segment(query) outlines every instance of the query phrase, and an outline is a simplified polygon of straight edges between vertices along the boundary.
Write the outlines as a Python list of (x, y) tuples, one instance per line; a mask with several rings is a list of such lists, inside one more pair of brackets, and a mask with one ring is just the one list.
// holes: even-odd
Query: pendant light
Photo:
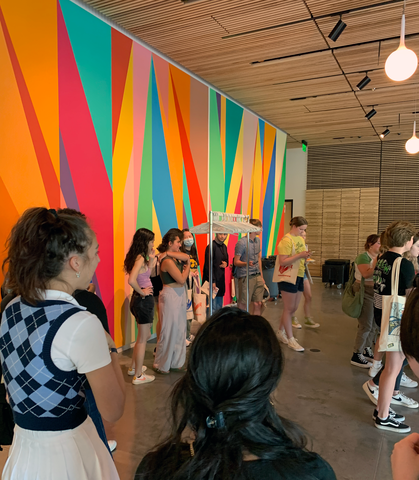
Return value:
[(401, 25), (401, 29), (400, 44), (397, 50), (390, 54), (385, 63), (385, 72), (390, 79), (396, 81), (403, 81), (411, 77), (415, 72), (418, 64), (418, 60), (416, 54), (405, 46), (405, 12), (406, 0), (404, 0), (403, 11)]
[(416, 135), (416, 119), (414, 122), (413, 130), (413, 134), (411, 138), (406, 142), (405, 147), (406, 151), (410, 154), (415, 154), (419, 152), (419, 139)]

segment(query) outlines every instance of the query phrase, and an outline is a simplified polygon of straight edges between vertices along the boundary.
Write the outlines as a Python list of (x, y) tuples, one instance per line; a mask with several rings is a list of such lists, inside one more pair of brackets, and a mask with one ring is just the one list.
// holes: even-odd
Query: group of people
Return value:
[[(135, 384), (152, 382), (143, 364), (145, 347), (154, 314), (156, 288), (161, 290), (158, 296), (159, 308), (158, 339), (153, 369), (162, 375), (174, 370), (184, 372), (171, 394), (172, 429), (167, 439), (144, 457), (136, 472), (135, 479), (252, 479), (267, 478), (335, 480), (336, 476), (327, 461), (308, 449), (306, 437), (295, 424), (277, 414), (271, 395), (278, 386), (283, 368), (283, 356), (278, 338), (268, 321), (259, 315), (260, 290), (264, 283), (261, 267), (260, 241), (257, 234), (250, 238), (251, 283), (250, 293), (254, 314), (215, 302), (216, 312), (199, 330), (191, 346), (188, 367), (184, 368), (187, 331), (185, 285), (193, 267), (190, 238), (178, 229), (168, 230), (155, 252), (153, 231), (138, 229), (123, 265), (133, 290), (131, 309), (139, 325), (130, 373)], [(2, 476), (3, 480), (26, 479), (115, 480), (119, 478), (114, 462), (96, 424), (86, 410), (86, 380), (99, 415), (109, 422), (116, 422), (124, 414), (125, 384), (114, 342), (97, 316), (91, 301), (84, 307), (75, 299), (84, 297), (99, 262), (99, 246), (95, 233), (81, 213), (33, 207), (25, 212), (12, 229), (7, 245), (7, 287), (10, 297), (4, 307), (0, 328), (0, 357), (8, 398), (16, 425), (13, 442)], [(278, 247), (280, 266), (298, 268), (296, 284), (279, 282), (285, 307), (280, 326), (283, 342), (294, 348), (293, 320), (305, 283), (303, 266), (310, 254), (301, 235), (308, 223), (301, 216), (291, 221), (291, 231)], [(402, 346), (413, 369), (419, 370), (419, 337), (412, 342), (412, 331), (417, 332), (419, 292), (415, 289), (408, 299), (401, 331)], [(387, 353), (387, 362), (381, 380), (377, 418), (385, 417), (389, 393), (383, 383), (390, 385), (401, 366), (403, 355)], [(414, 461), (406, 462), (406, 450), (413, 457), (418, 439), (410, 437), (395, 449), (392, 460), (399, 479), (415, 478), (398, 474)], [(399, 254), (410, 249), (409, 228), (405, 227), (402, 234), (387, 243), (389, 251), (381, 258), (389, 263), (392, 252)], [(217, 235), (214, 247), (215, 268), (225, 271), (228, 261), (223, 235)], [(233, 263), (241, 269), (247, 255), (238, 241)], [(219, 270), (213, 272), (214, 282), (220, 291)], [(309, 328), (314, 323), (309, 312), (304, 323)], [(243, 306), (247, 299), (239, 295), (239, 305)], [(239, 284), (243, 275), (238, 271)]]
[[(408, 433), (412, 429), (404, 423), (406, 417), (395, 412), (389, 405), (398, 405), (414, 409), (419, 408), (419, 403), (400, 391), (400, 387), (414, 388), (418, 386), (418, 382), (408, 377), (403, 371), (408, 362), (402, 350), (404, 345), (400, 341), (400, 325), (397, 321), (397, 315), (390, 319), (386, 310), (385, 336), (391, 332), (394, 337), (389, 348), (381, 337), (381, 327), (383, 319), (383, 299), (392, 295), (392, 291), (402, 298), (409, 297), (414, 287), (415, 275), (419, 273), (417, 258), (419, 254), (419, 236), (415, 231), (414, 226), (407, 222), (397, 221), (389, 225), (381, 235), (373, 234), (367, 237), (364, 252), (360, 253), (355, 260), (355, 281), (352, 287), (354, 293), (363, 291), (363, 300), (361, 312), (358, 321), (358, 327), (351, 364), (369, 370), (370, 379), (363, 384), (363, 389), (370, 399), (377, 407), (372, 414), (376, 428), (401, 433)], [(382, 362), (385, 354), (386, 360), (385, 367)]]

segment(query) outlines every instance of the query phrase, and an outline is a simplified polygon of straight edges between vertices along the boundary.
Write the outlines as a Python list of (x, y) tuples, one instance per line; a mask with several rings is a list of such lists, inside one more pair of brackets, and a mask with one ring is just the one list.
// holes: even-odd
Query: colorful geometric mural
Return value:
[[(262, 241), (263, 255), (272, 254), (283, 230), (281, 225), (285, 187), (285, 151), (286, 135), (144, 47), (68, 0), (44, 0), (42, 10), (37, 2), (0, 0), (0, 60), (2, 67), (0, 78), (0, 152), (0, 198), (3, 212), (0, 224), (0, 241), (3, 245), (14, 223), (27, 207), (36, 206), (76, 208), (87, 215), (99, 240), (101, 261), (96, 271), (95, 282), (107, 309), (111, 331), (118, 346), (133, 342), (135, 325), (129, 312), (130, 289), (123, 271), (124, 258), (136, 229), (144, 226), (155, 231), (157, 242), (170, 227), (183, 228), (205, 222), (209, 209), (248, 214), (262, 220), (264, 227)], [(207, 237), (197, 236), (199, 256), (202, 263)], [(232, 258), (237, 237), (228, 238), (228, 249)]]

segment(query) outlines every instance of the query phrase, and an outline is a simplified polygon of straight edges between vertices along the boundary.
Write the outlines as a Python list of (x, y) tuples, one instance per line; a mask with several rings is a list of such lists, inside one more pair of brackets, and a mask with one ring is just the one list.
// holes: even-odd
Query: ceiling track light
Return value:
[(377, 113), (375, 109), (373, 107), (372, 110), (371, 110), (365, 115), (365, 119), (366, 118), (369, 120)]
[(365, 76), (356, 86), (358, 90), (362, 90), (369, 82), (370, 84), (371, 79), (368, 77), (367, 72)]
[(343, 22), (341, 18), (339, 20), (333, 29), (328, 36), (332, 41), (336, 42), (336, 41), (339, 37), (347, 25)]
[(390, 132), (390, 131), (388, 128), (385, 130), (379, 135), (381, 139), (382, 139), (387, 136)]
[(400, 43), (397, 50), (390, 54), (385, 63), (385, 72), (390, 79), (396, 81), (403, 81), (411, 77), (417, 69), (418, 61), (416, 54), (405, 46), (405, 14), (406, 0), (404, 1), (401, 28)]

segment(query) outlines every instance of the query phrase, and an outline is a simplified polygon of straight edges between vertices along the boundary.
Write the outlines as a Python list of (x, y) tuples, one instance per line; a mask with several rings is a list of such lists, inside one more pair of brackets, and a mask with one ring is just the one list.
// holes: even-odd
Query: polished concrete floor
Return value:
[[(284, 352), (286, 361), (283, 376), (275, 395), (275, 403), (280, 414), (296, 422), (305, 429), (312, 442), (312, 449), (320, 454), (332, 465), (339, 480), (391, 480), (390, 457), (394, 443), (404, 436), (380, 431), (374, 427), (372, 419), (373, 405), (362, 390), (362, 384), (369, 378), (366, 370), (351, 366), (350, 361), (357, 322), (343, 314), (341, 310), (342, 290), (326, 288), (316, 279), (313, 288), (313, 316), (322, 326), (315, 330), (304, 329), (296, 331), (296, 337), (306, 349), (304, 353), (296, 353), (285, 347)], [(127, 397), (124, 415), (115, 425), (106, 425), (108, 437), (117, 440), (118, 444), (114, 457), (121, 480), (132, 480), (138, 464), (146, 452), (162, 439), (167, 431), (168, 398), (171, 387), (182, 374), (175, 373), (165, 376), (156, 374), (156, 380), (152, 383), (134, 387), (126, 373), (132, 350), (119, 354), (127, 385)], [(276, 330), (283, 305), (279, 301), (268, 303), (264, 314)], [(419, 410), (399, 407), (413, 431), (419, 431)], [(145, 365), (152, 367), (154, 343), (147, 346)], [(419, 402), (419, 388), (402, 390)], [(302, 303), (296, 315), (303, 319)], [(407, 374), (413, 377), (412, 371), (406, 369)], [(0, 456), (5, 457), (5, 451)]]

